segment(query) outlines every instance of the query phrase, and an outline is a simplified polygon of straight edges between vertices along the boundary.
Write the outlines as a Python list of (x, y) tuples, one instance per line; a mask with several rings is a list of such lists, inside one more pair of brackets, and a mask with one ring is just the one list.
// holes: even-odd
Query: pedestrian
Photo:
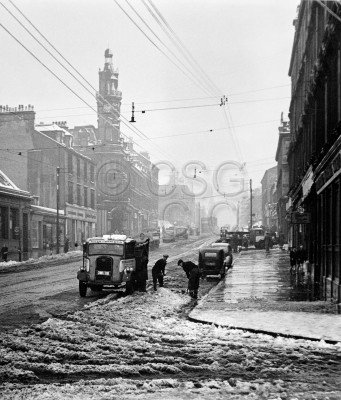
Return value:
[(189, 294), (192, 298), (197, 299), (198, 295), (198, 291), (200, 282), (200, 273), (199, 269), (197, 265), (190, 261), (184, 262), (181, 258), (178, 262), (178, 266), (181, 266), (185, 272), (188, 279), (188, 290)]
[(296, 247), (294, 245), (290, 250), (289, 256), (290, 258), (290, 274), (292, 274), (293, 270), (296, 272), (297, 253)]
[(141, 237), (142, 233), (140, 236), (141, 241), (137, 241), (135, 249), (136, 261), (136, 269), (135, 273), (136, 277), (136, 289), (140, 292), (146, 292), (146, 285), (148, 278), (148, 266), (149, 258), (148, 260), (149, 250), (149, 238), (146, 239)]
[(70, 239), (66, 238), (64, 244), (64, 253), (67, 253), (69, 250), (69, 240)]
[(267, 232), (265, 236), (264, 243), (266, 252), (269, 252), (270, 250), (270, 248), (272, 240), (269, 233)]
[(6, 243), (4, 243), (3, 247), (1, 249), (2, 260), (5, 262), (7, 262), (8, 252), (8, 248)]
[(53, 254), (54, 244), (51, 240), (51, 242), (49, 244), (50, 255), (52, 255)]
[(302, 244), (301, 244), (298, 249), (296, 255), (296, 257), (298, 272), (300, 268), (301, 265), (303, 271), (303, 265), (306, 260), (307, 262), (307, 253)]
[(153, 284), (154, 290), (155, 292), (157, 289), (157, 283), (159, 283), (159, 287), (163, 287), (164, 282), (163, 279), (165, 275), (165, 269), (167, 262), (168, 256), (166, 253), (161, 259), (157, 260), (152, 269)]

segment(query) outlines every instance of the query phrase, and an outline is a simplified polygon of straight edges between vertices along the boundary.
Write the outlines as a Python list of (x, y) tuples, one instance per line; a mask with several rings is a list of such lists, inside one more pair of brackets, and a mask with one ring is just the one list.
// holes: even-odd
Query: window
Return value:
[(124, 245), (122, 244), (106, 243), (91, 243), (90, 245), (89, 243), (88, 254), (91, 255), (123, 255), (124, 253)]
[(87, 176), (88, 174), (88, 170), (87, 172), (88, 168), (88, 165), (85, 161), (84, 163), (84, 181), (87, 181), (88, 180), (88, 176)]
[(17, 239), (19, 236), (19, 210), (17, 209), (11, 208), (10, 211), (10, 238), (13, 239)]
[(80, 159), (77, 159), (77, 178), (80, 178), (81, 174), (81, 164)]
[(81, 185), (78, 185), (77, 183), (77, 204), (81, 206), (82, 205), (81, 192)]
[(39, 248), (39, 225), (38, 221), (31, 221), (31, 240), (32, 248)]
[(0, 207), (0, 237), (4, 239), (8, 239), (8, 208), (6, 207)]
[(90, 168), (90, 181), (93, 182), (95, 181), (95, 170), (93, 165), (91, 165)]
[(90, 192), (91, 197), (90, 202), (91, 202), (90, 207), (93, 209), (95, 209), (95, 190), (92, 189)]
[(68, 153), (68, 172), (69, 174), (73, 174), (73, 158), (71, 153)]
[(74, 200), (73, 199), (73, 182), (70, 182), (69, 180), (68, 185), (68, 202), (71, 204), (73, 204)]
[(84, 207), (88, 207), (88, 187), (84, 187)]

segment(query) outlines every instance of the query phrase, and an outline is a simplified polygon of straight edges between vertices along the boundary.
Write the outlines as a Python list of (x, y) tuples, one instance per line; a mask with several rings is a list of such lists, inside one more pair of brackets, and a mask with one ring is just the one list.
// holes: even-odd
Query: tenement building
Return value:
[(277, 166), (275, 166), (265, 171), (265, 172), (261, 181), (262, 187), (262, 223), (264, 227), (269, 233), (274, 234), (278, 233), (277, 224), (277, 196), (276, 192), (277, 184)]
[(294, 22), (295, 33), (289, 72), (292, 83), (292, 96), (289, 113), (291, 138), (288, 155), (289, 173), (289, 200), (287, 204), (288, 216), (291, 222), (290, 228), (293, 245), (303, 244), (307, 248), (312, 276), (320, 284), (321, 292), (325, 299), (335, 299), (339, 304), (341, 300), (340, 272), (341, 268), (340, 248), (341, 228), (341, 55), (341, 4), (336, 1), (321, 2), (317, 1), (301, 1), (297, 18)]
[(281, 124), (278, 129), (279, 133), (276, 155), (277, 167), (277, 188), (276, 192), (277, 196), (277, 206), (278, 228), (278, 235), (281, 244), (288, 243), (288, 225), (286, 211), (286, 205), (288, 200), (289, 180), (289, 168), (287, 158), (290, 141), (290, 129), (289, 122), (283, 120), (283, 114), (282, 112), (281, 120)]
[(64, 242), (68, 239), (72, 248), (75, 244), (79, 244), (88, 237), (94, 235), (96, 226), (95, 194), (95, 163), (88, 157), (75, 151), (72, 147), (72, 136), (68, 131), (65, 123), (40, 124), (35, 126), (35, 114), (33, 106), (20, 106), (15, 108), (0, 107), (0, 137), (7, 150), (0, 162), (0, 168), (16, 186), (32, 195), (34, 202), (30, 207), (30, 217), (28, 223), (26, 213), (21, 216), (22, 220), (19, 224), (15, 223), (23, 232), (20, 241), (24, 249), (28, 250), (29, 256), (36, 257), (46, 253), (63, 251)]

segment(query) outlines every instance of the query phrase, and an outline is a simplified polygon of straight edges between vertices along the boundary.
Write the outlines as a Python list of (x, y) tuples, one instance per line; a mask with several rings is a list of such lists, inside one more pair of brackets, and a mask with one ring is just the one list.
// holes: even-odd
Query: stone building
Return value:
[(26, 191), (19, 189), (0, 169), (0, 249), (6, 244), (9, 251), (8, 260), (20, 260), (21, 256), (26, 258), (30, 248), (30, 229), (31, 209), (30, 205), (33, 200), (32, 196)]
[(341, 263), (340, 253), (341, 248), (341, 89), (341, 4), (337, 1), (322, 2), (318, 1), (301, 1), (297, 17), (294, 22), (295, 30), (289, 73), (292, 83), (292, 98), (290, 106), (290, 123), (291, 139), (288, 156), (289, 170), (289, 199), (288, 210), (291, 216), (291, 229), (293, 244), (302, 244), (307, 248), (312, 276), (320, 283), (322, 296), (326, 299), (334, 298), (339, 304), (341, 300), (341, 287), (340, 283)]
[(0, 107), (0, 138), (9, 150), (5, 157), (1, 157), (0, 166), (1, 170), (20, 188), (30, 193), (34, 197), (34, 202), (31, 206), (31, 219), (29, 228), (31, 256), (39, 256), (51, 250), (54, 252), (63, 250), (64, 241), (67, 236), (72, 245), (81, 241), (94, 234), (96, 222), (95, 201), (95, 164), (91, 159), (75, 151), (72, 147), (72, 136), (68, 131), (65, 123), (40, 124), (35, 127), (35, 113), (32, 106), (26, 107), (20, 106), (16, 108)]
[(277, 186), (277, 165), (265, 171), (264, 175), (261, 181), (262, 187), (262, 223), (266, 230), (272, 233), (278, 232), (277, 227), (277, 196), (276, 192)]
[(134, 235), (149, 227), (157, 227), (158, 215), (158, 169), (153, 165), (147, 152), (135, 152), (132, 139), (123, 136), (120, 129), (120, 112), (122, 96), (122, 92), (118, 90), (118, 81), (119, 75), (118, 70), (114, 68), (112, 59), (113, 55), (109, 48), (104, 53), (105, 58), (104, 69), (99, 71), (99, 91), (97, 95), (98, 129), (91, 126), (77, 126), (71, 132), (74, 137), (74, 146), (81, 153), (89, 157), (96, 163), (97, 169), (96, 173), (97, 191), (96, 205), (97, 211), (97, 234), (101, 235), (116, 232), (121, 232)]
[(288, 201), (289, 181), (289, 169), (287, 157), (290, 141), (290, 129), (289, 122), (283, 120), (283, 113), (281, 119), (281, 124), (278, 129), (279, 133), (277, 149), (276, 153), (277, 169), (277, 206), (278, 228), (278, 234), (280, 235), (281, 243), (288, 243), (288, 225), (286, 207)]

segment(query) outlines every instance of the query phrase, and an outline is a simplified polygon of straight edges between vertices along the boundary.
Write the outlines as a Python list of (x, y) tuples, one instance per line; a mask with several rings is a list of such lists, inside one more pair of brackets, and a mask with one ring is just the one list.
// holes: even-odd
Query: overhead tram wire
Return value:
[[(72, 65), (53, 45), (32, 23), (19, 9), (11, 0), (8, 0), (18, 11), (30, 24), (46, 41), (67, 63), (94, 91), (97, 92), (96, 88), (93, 87), (90, 82), (88, 82), (84, 76), (75, 68)], [(87, 88), (57, 59), (35, 36), (30, 32), (28, 30), (2, 3), (1, 4), (11, 15), (42, 47), (60, 64), (73, 78), (77, 80), (77, 82), (81, 84), (84, 89), (88, 91), (91, 95), (97, 99), (91, 91)], [(103, 96), (99, 95), (99, 97), (103, 99), (104, 103), (100, 104), (102, 105), (106, 104), (111, 105)], [(148, 137), (141, 132), (142, 135), (148, 139)]]
[[(128, 5), (142, 22), (144, 23), (149, 30), (156, 38), (172, 55), (193, 77), (193, 79), (196, 79), (198, 84), (201, 85), (206, 82), (203, 82), (193, 75), (189, 68), (184, 64), (172, 50), (168, 47), (153, 30), (149, 25), (129, 2), (130, 1), (126, 0), (126, 2)], [(212, 88), (208, 87), (205, 89), (212, 90), (210, 89)]]
[(75, 68), (73, 66), (58, 50), (46, 37), (23, 13), (13, 2), (12, 0), (8, 0), (12, 5), (21, 15), (32, 27), (51, 47), (73, 70), (91, 87), (93, 86), (86, 79), (83, 75), (79, 73), (79, 71)]
[[(186, 60), (193, 69), (196, 75), (197, 73), (198, 75), (198, 69), (195, 67), (197, 66), (190, 61), (192, 60), (188, 58), (186, 54), (178, 44), (174, 38), (169, 33), (166, 28), (165, 28), (163, 23), (159, 18), (148, 5), (145, 0), (142, 0), (142, 2), (150, 14), (160, 27), (167, 36), (175, 46), (180, 53), (184, 56)], [(212, 85), (208, 83), (206, 79), (202, 77), (199, 69), (199, 74), (197, 78), (195, 78), (204, 83), (207, 87), (210, 92), (210, 93), (215, 94), (212, 90)]]
[[(143, 30), (132, 18), (124, 9), (118, 2), (117, 0), (113, 0), (116, 4), (131, 21), (140, 31), (163, 55), (183, 73), (197, 86), (199, 84), (178, 65), (160, 48)], [(201, 84), (200, 89), (205, 91), (207, 95), (208, 94), (209, 94), (206, 88), (204, 88)]]
[[(61, 83), (77, 97), (85, 104), (97, 114), (97, 110), (94, 108), (85, 100), (79, 95), (69, 86), (61, 79), (46, 65), (36, 56), (23, 44), (1, 23), (0, 22), (0, 26), (21, 46), (34, 58), (45, 68)], [(100, 114), (99, 115), (100, 117), (111, 125), (113, 126), (113, 124), (108, 120)], [(145, 150), (140, 144), (134, 141), (133, 141), (136, 145)], [(130, 138), (122, 132), (121, 133), (129, 140), (131, 139)]]
[[(174, 32), (167, 23), (165, 19), (163, 18), (161, 14), (154, 5), (150, 2), (150, 3), (154, 9), (155, 9), (162, 20), (166, 25), (169, 30), (176, 36)], [(121, 9), (128, 17), (139, 29), (146, 37), (150, 40), (148, 37), (138, 26), (123, 9), (118, 3), (117, 0), (114, 0), (116, 3)], [(240, 156), (240, 151), (239, 144), (232, 130), (232, 138), (235, 143), (237, 149), (239, 149), (239, 158)], [(221, 93), (218, 88), (214, 85), (212, 81), (209, 80), (211, 84), (216, 91), (217, 91), (217, 95), (221, 96)], [(142, 0), (145, 5), (149, 11), (150, 12), (151, 12), (149, 7), (146, 4), (144, 0)], [(185, 50), (189, 53), (185, 47), (179, 39), (177, 38)], [(228, 118), (225, 111), (225, 117), (228, 121)], [(152, 13), (152, 16), (153, 14), (155, 19), (155, 14)], [(197, 64), (194, 59), (195, 65)], [(206, 79), (208, 78), (209, 79), (206, 74)], [(184, 54), (182, 50), (182, 54)], [(153, 42), (152, 43), (155, 45)]]
[[(183, 50), (183, 52), (181, 51), (189, 61), (194, 68), (204, 77), (204, 80), (208, 81), (211, 86), (215, 89), (216, 93), (219, 93), (219, 96), (221, 96), (221, 92), (219, 89), (209, 77), (194, 58), (171, 27), (151, 0), (148, 0), (149, 3), (168, 30), (169, 30), (179, 44), (180, 46)], [(141, 0), (144, 2), (145, 4), (145, 0)]]
[[(178, 37), (157, 8), (151, 0), (148, 1), (164, 24), (171, 33), (176, 39), (184, 51), (183, 51), (178, 47), (181, 52), (185, 56), (188, 61), (189, 57), (195, 64), (191, 63), (192, 66), (197, 69), (199, 68), (201, 72), (205, 77), (205, 78), (212, 86), (216, 91), (214, 94), (221, 94), (221, 92), (208, 76), (200, 67), (199, 65)], [(233, 128), (233, 124), (231, 115), (230, 114), (231, 125), (228, 120), (228, 116), (224, 108), (224, 115), (226, 119), (227, 123), (230, 128), (232, 132), (232, 139), (235, 144), (239, 159), (241, 159), (241, 153), (239, 144)], [(146, 0), (141, 0), (151, 14), (156, 18), (154, 13), (151, 12), (149, 7), (146, 4)], [(168, 36), (170, 39), (171, 37), (169, 34)], [(174, 43), (173, 39), (171, 39), (173, 42)]]
[[(20, 25), (37, 41), (44, 50), (48, 52), (53, 59), (60, 65), (86, 90), (96, 99), (97, 99), (95, 95), (78, 80), (57, 58), (26, 28), (2, 3), (1, 4)], [(91, 109), (97, 114), (97, 111), (78, 95), (70, 88), (55, 74), (31, 52), (27, 48), (21, 44), (21, 42), (17, 39), (2, 25), (1, 25), (12, 37), (46, 68), (62, 83), (70, 90), (80, 99)], [(60, 56), (65, 60), (92, 89), (96, 92), (96, 89), (78, 72), (44, 36), (36, 27), (35, 29)], [(148, 137), (140, 131), (137, 133), (133, 130), (131, 126), (126, 124), (133, 132), (139, 136), (141, 134), (148, 139)], [(15, 7), (26, 20), (34, 27), (34, 26), (14, 4)], [(99, 113), (99, 115), (101, 118), (111, 125), (113, 124)], [(100, 96), (105, 102), (101, 104), (110, 104), (107, 100)], [(131, 139), (122, 132), (121, 132), (126, 138), (130, 140)], [(133, 142), (140, 147), (142, 146), (134, 141)], [(9, 1), (13, 4), (11, 0)]]

